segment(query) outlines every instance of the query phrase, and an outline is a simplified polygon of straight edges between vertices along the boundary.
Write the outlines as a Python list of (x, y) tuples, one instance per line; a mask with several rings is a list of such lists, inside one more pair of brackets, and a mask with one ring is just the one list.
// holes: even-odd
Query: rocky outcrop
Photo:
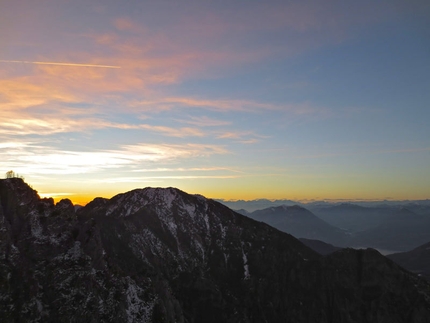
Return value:
[(197, 195), (190, 195), (173, 188), (161, 189), (145, 188), (118, 195), (111, 199), (97, 199), (76, 211), (70, 201), (64, 200), (55, 205), (51, 199), (42, 199), (20, 179), (0, 180), (0, 232), (1, 236), (0, 283), (0, 316), (4, 322), (292, 322), (429, 322), (430, 313), (429, 286), (427, 282), (405, 271), (373, 250), (343, 250), (326, 257), (320, 256), (290, 235), (241, 215), (216, 202)]

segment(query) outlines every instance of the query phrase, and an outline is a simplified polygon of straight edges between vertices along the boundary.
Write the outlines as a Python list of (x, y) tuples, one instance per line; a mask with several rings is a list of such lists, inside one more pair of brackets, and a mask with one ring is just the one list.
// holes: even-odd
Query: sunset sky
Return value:
[(135, 188), (171, 186), (212, 198), (239, 199), (257, 198), (306, 200), (335, 199), (430, 199), (430, 1), (230, 1), (167, 1), (0, 0), (0, 172), (15, 170), (44, 197), (67, 198), (82, 205), (97, 196), (109, 197)]

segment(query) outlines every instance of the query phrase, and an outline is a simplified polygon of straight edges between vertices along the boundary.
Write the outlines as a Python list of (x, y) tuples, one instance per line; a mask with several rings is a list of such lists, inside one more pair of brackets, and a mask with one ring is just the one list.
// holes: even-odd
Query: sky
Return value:
[(123, 1), (43, 0), (0, 0), (0, 173), (12, 170), (20, 175), (44, 197), (67, 198), (82, 205), (98, 196), (107, 197), (141, 187), (173, 187), (212, 198), (245, 199), (341, 200), (430, 199), (430, 1), (286, 1), (220, 0), (216, 1), (130, 0)]

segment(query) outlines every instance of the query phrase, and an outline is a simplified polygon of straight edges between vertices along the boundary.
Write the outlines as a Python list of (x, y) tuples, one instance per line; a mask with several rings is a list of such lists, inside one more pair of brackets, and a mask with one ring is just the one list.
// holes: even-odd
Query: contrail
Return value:
[(5, 63), (22, 63), (27, 64), (48, 65), (67, 66), (82, 67), (86, 67), (107, 68), (122, 68), (119, 66), (102, 65), (90, 64), (68, 63), (54, 62), (48, 62), (30, 61), (26, 61), (6, 60), (0, 60), (0, 62)]

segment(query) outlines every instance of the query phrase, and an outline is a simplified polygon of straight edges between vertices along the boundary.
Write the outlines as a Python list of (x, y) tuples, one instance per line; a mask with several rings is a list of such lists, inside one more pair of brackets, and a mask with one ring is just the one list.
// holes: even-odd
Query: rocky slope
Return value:
[(427, 282), (405, 271), (373, 250), (342, 250), (325, 257), (319, 255), (288, 234), (238, 214), (216, 202), (197, 195), (190, 195), (174, 188), (160, 189), (148, 188), (131, 191), (108, 200), (99, 198), (77, 211), (67, 199), (55, 205), (51, 199), (42, 199), (20, 179), (8, 179), (0, 182), (0, 316), (3, 322), (317, 322), (430, 322), (430, 288)]

